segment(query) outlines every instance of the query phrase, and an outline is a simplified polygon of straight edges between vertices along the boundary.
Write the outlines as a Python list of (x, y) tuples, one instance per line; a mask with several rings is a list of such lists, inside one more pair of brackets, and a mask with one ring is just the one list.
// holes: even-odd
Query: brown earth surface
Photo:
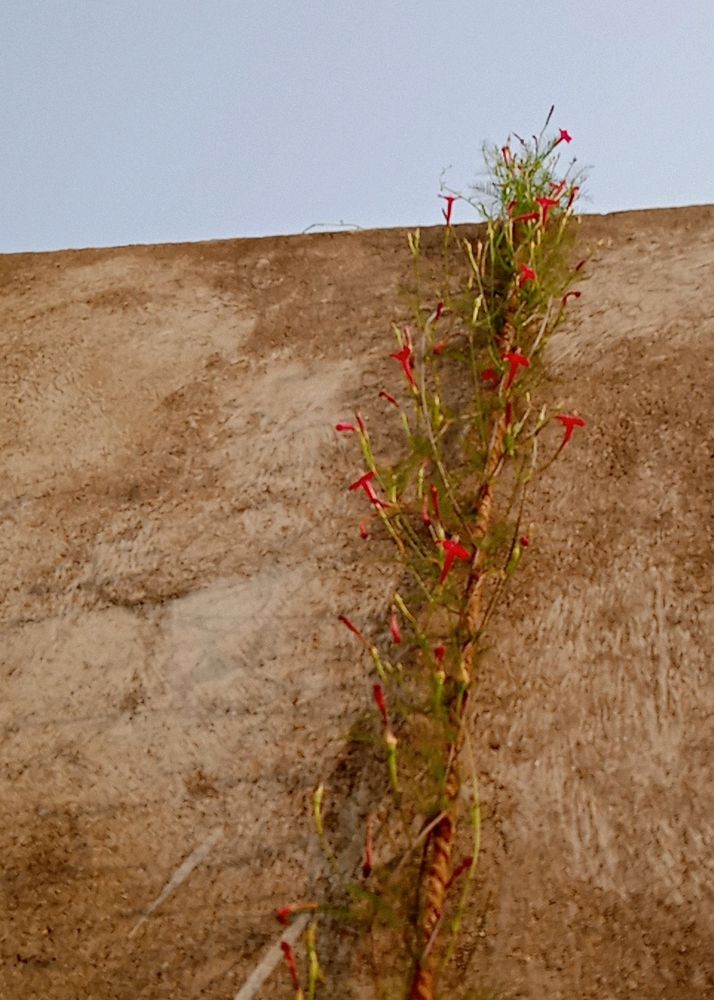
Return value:
[[(273, 910), (308, 893), (316, 853), (308, 817), (310, 790), (325, 779), (333, 823), (354, 862), (362, 839), (361, 778), (347, 741), (369, 698), (369, 676), (338, 613), (381, 627), (394, 579), (380, 546), (355, 534), (364, 507), (345, 487), (363, 470), (353, 442), (332, 431), (359, 403), (374, 428), (392, 415), (376, 395), (398, 383), (389, 324), (409, 317), (402, 291), (412, 281), (404, 230), (390, 230), (0, 257), (2, 381), (2, 645), (0, 715), (0, 996), (5, 1000), (125, 1000), (190, 997), (231, 1000), (278, 934)], [(604, 1000), (714, 997), (711, 826), (712, 451), (714, 206), (586, 217), (578, 238), (593, 254), (582, 296), (549, 346), (551, 373), (545, 396), (585, 415), (589, 425), (542, 481), (529, 512), (533, 543), (491, 633), (492, 647), (483, 664), (476, 732), (485, 838), (474, 900), (458, 957), (460, 982), (504, 1000)], [(358, 961), (338, 957), (326, 998), (366, 996)], [(259, 995), (284, 1000), (292, 996), (281, 966)], [(441, 230), (423, 231), (427, 257), (437, 259)]]

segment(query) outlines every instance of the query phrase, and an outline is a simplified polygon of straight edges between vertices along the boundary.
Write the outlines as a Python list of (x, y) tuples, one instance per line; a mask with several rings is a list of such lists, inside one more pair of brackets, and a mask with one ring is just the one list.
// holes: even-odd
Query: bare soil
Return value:
[[(307, 809), (312, 788), (324, 779), (347, 854), (363, 837), (348, 738), (367, 701), (368, 673), (337, 614), (382, 627), (392, 582), (380, 546), (356, 534), (363, 507), (345, 486), (363, 470), (351, 444), (331, 429), (359, 404), (374, 427), (391, 416), (376, 394), (396, 380), (389, 323), (409, 316), (402, 292), (412, 281), (404, 230), (1, 256), (0, 333), (4, 417), (1, 446), (2, 657), (0, 663), (0, 996), (5, 1000), (129, 1000), (186, 997), (231, 1000), (278, 933), (272, 911), (309, 891), (314, 849)], [(687, 1000), (714, 995), (711, 892), (712, 602), (712, 348), (714, 329), (714, 206), (585, 218), (579, 239), (593, 254), (582, 296), (549, 348), (552, 375), (545, 393), (585, 416), (589, 425), (545, 478), (530, 510), (532, 546), (492, 632), (492, 649), (483, 663), (476, 733), (485, 822), (476, 896), (459, 956), (460, 982), (504, 1000)], [(358, 963), (346, 959), (326, 995), (340, 999), (364, 995)], [(286, 1000), (292, 995), (280, 967), (259, 996)], [(426, 230), (426, 253), (436, 259), (441, 232)]]

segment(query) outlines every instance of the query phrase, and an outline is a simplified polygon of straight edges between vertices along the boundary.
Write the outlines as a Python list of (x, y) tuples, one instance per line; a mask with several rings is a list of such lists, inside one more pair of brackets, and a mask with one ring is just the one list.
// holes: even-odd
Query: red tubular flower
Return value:
[(513, 221), (516, 222), (539, 221), (541, 217), (539, 211), (531, 211), (533, 212), (526, 213), (513, 218)]
[(557, 198), (537, 197), (535, 200), (541, 209), (543, 225), (546, 225), (550, 209), (559, 205), (559, 201)]
[(318, 909), (317, 903), (304, 903), (290, 904), (276, 911), (276, 918), (281, 925), (286, 926), (288, 925), (292, 916), (297, 913), (314, 911)]
[(517, 204), (517, 199), (512, 199), (507, 205), (507, 211), (509, 215), (510, 215)]
[(507, 145), (503, 147), (502, 146), (501, 151), (504, 162), (509, 167), (511, 163), (511, 153), (510, 149)]
[(508, 352), (503, 355), (503, 359), (509, 363), (509, 373), (505, 385), (507, 391), (513, 383), (520, 367), (530, 368), (530, 362), (528, 358), (516, 350)]
[(390, 622), (390, 631), (392, 639), (395, 644), (401, 644), (401, 636), (398, 618), (395, 608), (392, 611)]
[(499, 385), (500, 377), (494, 368), (488, 368), (480, 373), (481, 380), (488, 385), (495, 388)]
[(366, 540), (370, 537), (366, 525), (364, 521), (359, 524), (359, 533), (361, 539)]
[(562, 305), (565, 306), (569, 298), (573, 297), (574, 298), (580, 298), (582, 293), (578, 290), (571, 290), (564, 295), (562, 299)]
[(285, 941), (281, 941), (280, 946), (290, 973), (293, 987), (296, 991), (300, 991), (300, 984), (295, 957), (290, 944)]
[(406, 377), (411, 386), (415, 386), (415, 381), (413, 375), (411, 359), (412, 353), (412, 349), (410, 344), (405, 344), (400, 351), (390, 354), (390, 358), (398, 360), (401, 364)]
[(559, 137), (556, 141), (556, 145), (564, 141), (569, 144), (572, 140), (572, 136), (568, 132), (568, 131), (564, 129), (559, 129), (560, 133)]
[(355, 413), (355, 418), (359, 429), (362, 434), (366, 434), (366, 429), (363, 418), (357, 410)]
[(555, 417), (564, 427), (564, 436), (559, 450), (563, 448), (570, 440), (573, 434), (575, 427), (583, 427), (587, 424), (584, 419), (575, 415), (570, 415), (560, 414)]
[(375, 702), (386, 727), (388, 725), (388, 719), (386, 702), (383, 690), (380, 684), (373, 684), (373, 695)]
[(577, 185), (572, 187), (567, 204), (566, 209), (570, 209), (580, 189)]
[(587, 259), (581, 259), (575, 266), (573, 270), (577, 272), (581, 270), (585, 265), (587, 261)]
[(566, 187), (566, 181), (561, 181), (559, 182), (551, 182), (551, 189), (554, 197), (559, 199)]
[(350, 423), (342, 422), (335, 425), (335, 430), (339, 432), (356, 432), (356, 427)]
[(379, 391), (379, 398), (381, 398), (388, 402), (397, 408), (399, 408), (399, 404), (395, 397), (393, 396), (385, 390)]
[(457, 541), (453, 540), (440, 540), (436, 543), (442, 547), (445, 553), (445, 557), (444, 566), (440, 576), (439, 583), (443, 583), (451, 569), (456, 558), (466, 561), (470, 561), (471, 555), (468, 550)]
[(530, 281), (537, 281), (536, 273), (532, 268), (522, 263), (519, 267), (520, 275), (518, 281), (518, 287), (521, 287)]
[(367, 490), (368, 486), (375, 477), (375, 473), (373, 471), (369, 471), (348, 487), (349, 491), (353, 491), (361, 488)]
[(442, 213), (444, 217), (446, 226), (450, 226), (453, 206), (453, 204), (460, 196), (448, 195), (444, 195), (440, 194), (439, 197), (446, 201), (447, 205), (446, 209), (442, 209)]
[(434, 648), (433, 653), (437, 663), (442, 664), (444, 660), (446, 650), (444, 644), (439, 644)]
[(444, 309), (444, 305), (443, 301), (438, 301), (435, 312), (433, 318), (433, 322), (437, 322), (440, 318), (443, 313)]
[(363, 644), (369, 648), (369, 644), (364, 634), (344, 615), (339, 615), (338, 620), (345, 625), (348, 630), (358, 637), (358, 638)]
[(349, 491), (354, 491), (360, 488), (364, 490), (370, 501), (379, 509), (387, 508), (389, 504), (382, 501), (378, 498), (372, 486), (372, 481), (375, 476), (375, 472), (369, 471), (348, 487)]

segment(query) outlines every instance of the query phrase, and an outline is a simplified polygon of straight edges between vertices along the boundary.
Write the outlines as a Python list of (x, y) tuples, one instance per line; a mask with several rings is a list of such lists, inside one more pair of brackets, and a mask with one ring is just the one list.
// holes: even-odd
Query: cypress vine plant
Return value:
[[(477, 865), (481, 835), (477, 774), (470, 745), (478, 696), (476, 680), (488, 624), (530, 541), (522, 520), (526, 496), (586, 422), (576, 413), (555, 413), (536, 398), (545, 374), (544, 352), (550, 336), (563, 320), (585, 262), (574, 260), (574, 211), (581, 181), (572, 168), (560, 169), (560, 154), (572, 138), (566, 130), (548, 132), (552, 109), (542, 133), (526, 141), (515, 135), (502, 148), (484, 149), (489, 181), (473, 199), (442, 191), (444, 221), (441, 276), (437, 292), (424, 297), (422, 240), (419, 229), (408, 236), (415, 286), (412, 323), (393, 327), (397, 348), (388, 355), (402, 388), (379, 393), (403, 429), (403, 453), (396, 463), (380, 462), (363, 415), (336, 424), (336, 431), (357, 439), (364, 470), (348, 487), (384, 536), (392, 541), (402, 578), (387, 610), (389, 640), (375, 642), (345, 614), (338, 617), (364, 649), (372, 680), (374, 727), (385, 765), (384, 796), (367, 817), (361, 877), (345, 887), (347, 917), (361, 921), (370, 936), (377, 997), (434, 1000), (454, 951)], [(316, 997), (322, 978), (316, 947), (317, 922), (323, 907), (312, 901), (285, 906), (277, 915), (286, 924), (298, 913), (312, 914), (306, 934), (305, 993), (292, 947), (283, 946), (297, 1000)], [(462, 237), (451, 223), (458, 201), (469, 201), (486, 221), (477, 238)], [(324, 789), (321, 785), (313, 800), (314, 820), (322, 842), (326, 841), (322, 814)], [(375, 863), (381, 839), (388, 841), (387, 861)], [(369, 539), (371, 530), (363, 520), (359, 534)], [(462, 850), (464, 829), (470, 831), (467, 851)]]

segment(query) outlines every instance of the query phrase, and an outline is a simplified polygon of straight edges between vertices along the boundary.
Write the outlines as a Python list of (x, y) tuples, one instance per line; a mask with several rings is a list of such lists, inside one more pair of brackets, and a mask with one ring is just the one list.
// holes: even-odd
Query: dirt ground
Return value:
[[(4, 1000), (128, 1000), (188, 997), (231, 1000), (280, 931), (271, 913), (308, 890), (313, 845), (307, 813), (310, 792), (321, 779), (338, 794), (348, 732), (366, 702), (370, 679), (338, 614), (381, 623), (393, 581), (355, 529), (362, 509), (345, 487), (363, 469), (350, 443), (331, 429), (359, 404), (374, 427), (388, 415), (376, 394), (395, 379), (390, 322), (408, 316), (401, 293), (411, 280), (404, 230), (0, 256), (0, 350), (2, 354), (2, 654), (0, 668), (0, 997)], [(588, 427), (538, 489), (528, 558), (493, 630), (480, 688), (477, 732), (485, 823), (477, 890), (460, 956), (462, 980), (503, 1000), (687, 1000), (714, 996), (712, 885), (712, 459), (714, 206), (587, 217), (579, 239), (594, 250), (582, 296), (549, 347), (553, 376), (545, 392), (586, 416)], [(357, 970), (325, 992), (338, 1000), (361, 996)], [(279, 967), (259, 996), (287, 1000), (292, 994)], [(426, 250), (435, 254), (440, 232), (425, 230)]]

